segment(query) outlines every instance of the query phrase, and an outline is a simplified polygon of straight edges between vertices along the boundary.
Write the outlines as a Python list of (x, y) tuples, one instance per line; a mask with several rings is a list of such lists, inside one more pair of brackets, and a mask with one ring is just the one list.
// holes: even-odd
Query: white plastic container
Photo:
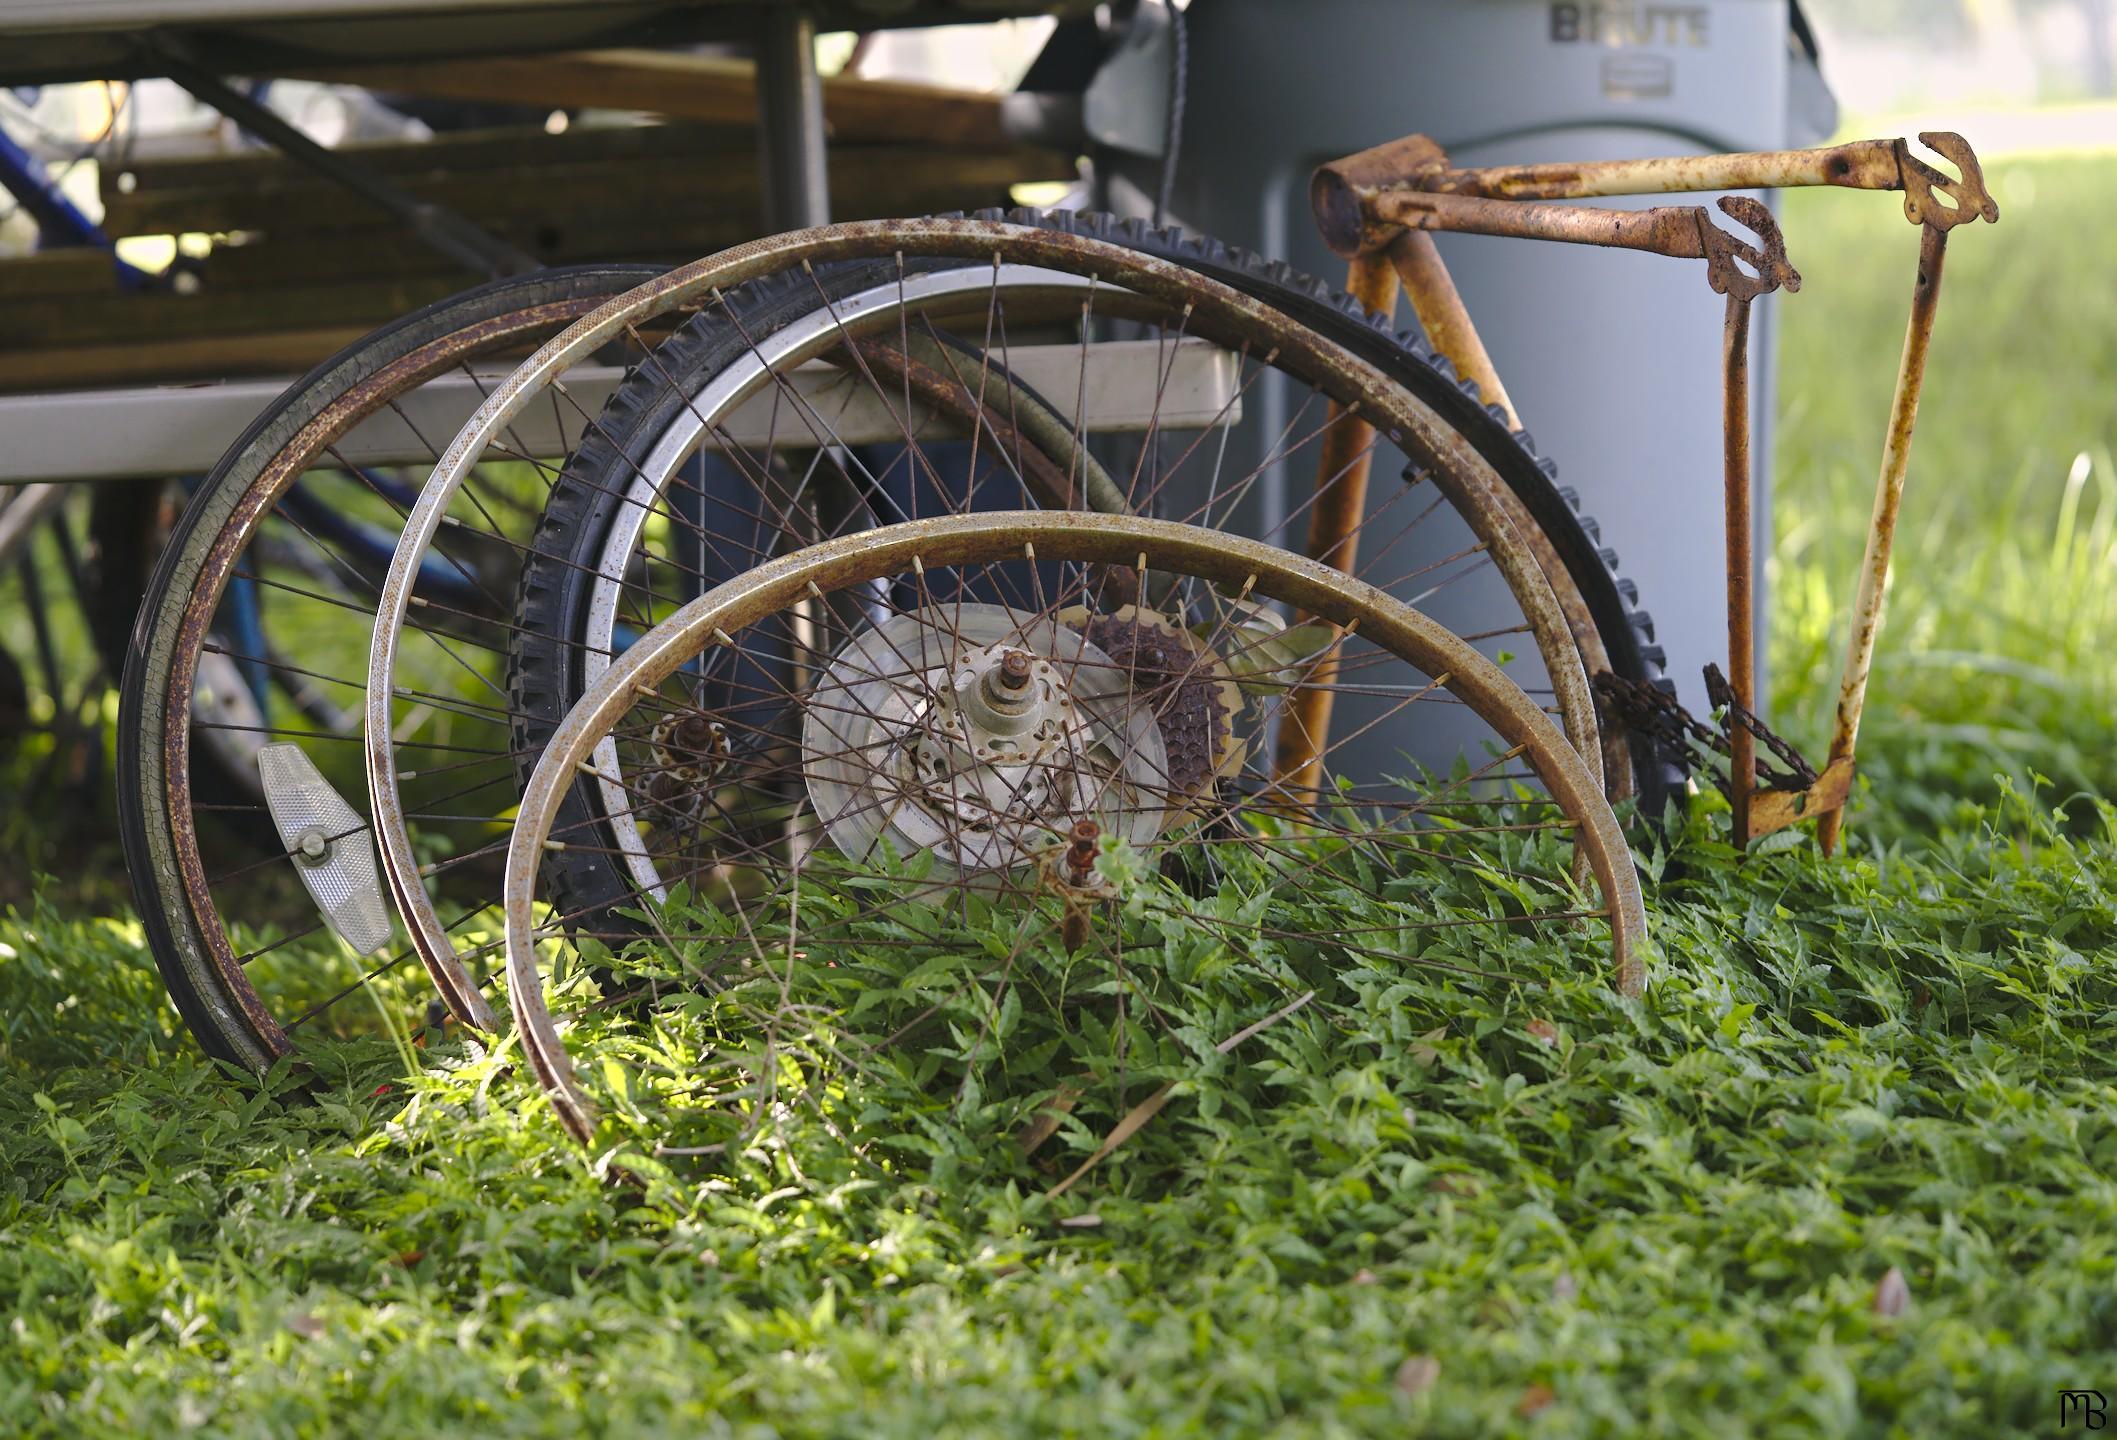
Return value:
[[(1459, 165), (1622, 158), (1819, 144), (1835, 125), (1834, 106), (1794, 29), (1784, 0), (1203, 0), (1191, 6), (1189, 104), (1174, 211), (1187, 224), (1341, 283), (1345, 268), (1318, 241), (1307, 207), (1307, 181), (1315, 164), (1415, 131), (1433, 135)], [(1596, 248), (1447, 235), (1439, 242), (1524, 423), (1596, 520), (1651, 614), (1685, 704), (1703, 712), (1702, 666), (1725, 660), (1719, 359), (1723, 301), (1708, 290), (1703, 264)], [(1775, 297), (1756, 316), (1753, 446), (1758, 537), (1767, 544)], [(1384, 766), (1404, 742), (1377, 736), (1378, 753), (1348, 762), (1352, 771)], [(1297, 503), (1309, 477), (1282, 476), (1265, 505)], [(1265, 396), (1257, 435), (1278, 432)], [(1763, 647), (1768, 609), (1760, 593), (1758, 643)], [(1598, 204), (1693, 203), (1685, 197)], [(1436, 616), (1461, 627), (1475, 622), (1460, 613)], [(1387, 480), (1377, 475), (1376, 504), (1387, 498)]]

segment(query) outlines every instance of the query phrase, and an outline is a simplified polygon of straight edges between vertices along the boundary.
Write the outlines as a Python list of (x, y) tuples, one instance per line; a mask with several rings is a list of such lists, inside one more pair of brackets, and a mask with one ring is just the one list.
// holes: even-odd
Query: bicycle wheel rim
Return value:
[(208, 871), (199, 851), (192, 792), (192, 696), (204, 639), (239, 558), (287, 489), (380, 396), (408, 393), (423, 377), (446, 372), (458, 357), (514, 349), (550, 333), (612, 294), (656, 272), (651, 267), (594, 265), (498, 282), (417, 312), (362, 339), (294, 384), (237, 439), (182, 514), (158, 564), (133, 634), (121, 697), (119, 761), (120, 820), (137, 907), (178, 1011), (209, 1053), (260, 1072), (294, 1049), (286, 1025), (253, 985), (214, 902)]
[(551, 845), (568, 843), (551, 832), (566, 792), (599, 743), (639, 699), (704, 650), (809, 594), (819, 581), (835, 586), (873, 576), (1018, 560), (1024, 553), (1118, 566), (1166, 566), (1238, 590), (1295, 603), (1341, 627), (1354, 624), (1434, 676), (1436, 686), (1473, 708), (1515, 755), (1524, 756), (1577, 833), (1603, 897), (1615, 984), (1636, 994), (1644, 980), (1645, 917), (1624, 839), (1591, 771), (1554, 725), (1496, 666), (1400, 601), (1315, 561), (1206, 530), (1161, 521), (1066, 512), (1022, 512), (948, 517), (908, 523), (822, 544), (764, 564), (691, 602), (627, 651), (571, 711), (540, 759), (522, 800), (507, 859), (506, 926), (510, 1001), (526, 1052), (568, 1131), (585, 1143), (594, 1136), (596, 1115), (544, 999), (536, 946), (561, 932), (550, 919), (540, 927), (536, 913), (538, 873)]
[(1521, 540), (1497, 495), (1502, 486), (1483, 459), (1418, 400), (1395, 390), (1367, 364), (1262, 304), (1181, 267), (1119, 247), (1064, 234), (984, 221), (931, 220), (835, 226), (759, 241), (685, 267), (610, 303), (543, 348), (509, 378), (456, 438), (415, 507), (387, 581), (370, 668), (368, 766), (371, 803), (382, 845), (384, 871), (419, 947), (446, 993), (455, 964), (444, 928), (419, 891), (413, 846), (395, 811), (397, 765), (389, 744), (391, 679), (410, 575), (444, 519), (462, 473), (569, 364), (646, 318), (709, 297), (721, 289), (809, 262), (887, 256), (909, 249), (930, 257), (988, 261), (1004, 249), (1007, 260), (1078, 274), (1204, 314), (1238, 315), (1286, 330), (1319, 375), (1336, 376), (1348, 404), (1378, 393), (1392, 397), (1375, 417), (1405, 448), (1430, 459), (1455, 508), (1471, 520), (1527, 615), (1573, 731), (1599, 764), (1593, 713), (1578, 655), (1548, 578)]

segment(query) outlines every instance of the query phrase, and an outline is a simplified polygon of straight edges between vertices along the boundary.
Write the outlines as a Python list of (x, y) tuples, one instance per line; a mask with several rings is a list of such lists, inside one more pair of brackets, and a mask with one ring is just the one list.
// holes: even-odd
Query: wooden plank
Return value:
[(73, 247), (28, 253), (0, 260), (0, 300), (74, 294), (109, 293), (117, 288), (115, 261), (108, 251), (95, 248)]
[(464, 276), (456, 274), (352, 284), (332, 282), (253, 292), (203, 290), (190, 296), (163, 292), (128, 292), (15, 301), (0, 312), (0, 353), (125, 340), (144, 349), (206, 336), (268, 333), (276, 330), (376, 324), (448, 296), (464, 287)]
[[(655, 160), (624, 162), (569, 162), (462, 173), (432, 172), (399, 178), (412, 196), (444, 205), (483, 225), (520, 217), (565, 217), (600, 208), (642, 214), (695, 210), (754, 217), (761, 213), (761, 191), (752, 156), (735, 161), (686, 164)], [(104, 226), (113, 235), (254, 231), (279, 234), (397, 226), (387, 215), (323, 179), (262, 167), (248, 181), (197, 187), (144, 187), (108, 197)], [(847, 218), (874, 218), (929, 210), (933, 196), (989, 198), (1020, 182), (1072, 178), (1073, 160), (1050, 150), (955, 152), (909, 147), (853, 147), (832, 152), (830, 187), (834, 213)]]
[[(328, 353), (283, 333), (345, 339), (467, 284), (466, 274), (418, 245), (387, 217), (270, 153), (138, 159), (125, 186), (106, 174), (114, 233), (240, 232), (252, 241), (220, 248), (204, 261), (199, 295), (117, 291), (105, 257), (56, 251), (0, 266), (0, 385), (98, 384), (296, 368)], [(761, 196), (749, 137), (686, 123), (567, 132), (504, 131), (360, 148), (363, 154), (415, 192), (457, 208), (549, 263), (621, 258), (687, 261), (753, 237), (760, 231)], [(1027, 148), (961, 150), (883, 143), (833, 146), (833, 211), (845, 219), (880, 218), (1002, 205), (1013, 182), (1071, 177), (1075, 162), (1060, 152)]]
[[(447, 274), (467, 285), (467, 273), (459, 264), (405, 235), (384, 230), (360, 230), (341, 233), (259, 237), (240, 244), (217, 245), (202, 266), (205, 287), (256, 290), (312, 283), (323, 278), (357, 281)], [(532, 223), (493, 226), (493, 231), (550, 265), (614, 259), (666, 260), (671, 266), (756, 237), (753, 222), (724, 217), (657, 217), (651, 220), (585, 215), (549, 225)]]
[[(638, 50), (599, 50), (553, 54), (324, 67), (280, 72), (292, 78), (321, 80), (404, 94), (564, 108), (629, 109), (724, 125), (754, 126), (757, 110), (755, 67), (750, 60)], [(959, 146), (1003, 147), (1008, 144), (998, 96), (912, 83), (836, 76), (822, 79), (825, 119), (832, 135), (841, 139), (930, 141)]]
[[(352, 281), (433, 275), (454, 275), (460, 285), (469, 283), (463, 268), (402, 233), (388, 230), (347, 229), (339, 232), (258, 237), (216, 247), (202, 267), (205, 286), (256, 289), (312, 284), (326, 278)], [(550, 265), (602, 260), (664, 261), (676, 265), (755, 238), (760, 230), (756, 219), (717, 210), (670, 215), (584, 214), (546, 222), (535, 218), (491, 226), (494, 231)]]
[[(441, 171), (404, 177), (400, 183), (414, 197), (445, 204), (468, 217), (576, 213), (584, 206), (611, 202), (647, 211), (752, 201), (760, 192), (752, 156), (737, 162), (565, 162), (461, 173)], [(385, 214), (319, 177), (262, 170), (245, 182), (199, 187), (145, 189), (113, 196), (106, 208), (105, 228), (121, 235), (260, 229), (333, 229), (348, 225), (393, 223)], [(949, 152), (893, 147), (861, 147), (834, 154), (833, 198), (867, 204), (898, 189), (923, 192), (1003, 189), (1021, 181), (1071, 177), (1072, 163), (1051, 152)]]
[[(322, 278), (356, 281), (446, 274), (468, 284), (463, 267), (402, 234), (380, 231), (355, 231), (334, 235), (294, 235), (283, 238), (261, 237), (240, 245), (218, 246), (203, 265), (206, 286), (258, 290), (313, 283)], [(497, 226), (494, 231), (550, 265), (615, 259), (668, 260), (672, 265), (755, 237), (755, 226), (736, 220), (679, 216), (667, 223), (584, 216), (557, 226)]]
[[(337, 148), (366, 167), (394, 178), (429, 170), (453, 172), (559, 162), (709, 155), (756, 159), (755, 140), (749, 132), (686, 123), (579, 126), (554, 136), (537, 127), (508, 127), (445, 133), (423, 140), (360, 141)], [(310, 172), (293, 160), (269, 150), (191, 149), (180, 149), (137, 155), (124, 167), (107, 167), (100, 180), (106, 201), (121, 190), (242, 184), (263, 173), (305, 176)]]
[[(216, 249), (202, 264), (197, 294), (119, 291), (106, 277), (97, 289), (70, 293), (29, 287), (0, 307), (0, 350), (90, 346), (105, 342), (152, 346), (209, 336), (266, 332), (282, 327), (293, 314), (309, 325), (383, 321), (464, 287), (468, 275), (395, 229), (340, 225), (268, 236), (256, 242)], [(491, 228), (551, 264), (601, 259), (661, 259), (675, 265), (729, 247), (760, 233), (755, 193), (737, 202), (680, 208), (621, 195), (547, 215), (512, 216)], [(833, 201), (846, 219), (965, 209), (1006, 202), (1003, 187), (965, 189), (945, 176), (934, 189), (907, 188), (903, 177), (877, 172), (875, 190), (857, 173), (848, 171)]]
[(32, 350), (0, 351), (0, 391), (50, 390), (68, 387), (192, 380), (202, 376), (301, 373), (368, 333), (373, 323), (257, 334), (213, 336), (145, 345), (137, 341), (63, 346)]

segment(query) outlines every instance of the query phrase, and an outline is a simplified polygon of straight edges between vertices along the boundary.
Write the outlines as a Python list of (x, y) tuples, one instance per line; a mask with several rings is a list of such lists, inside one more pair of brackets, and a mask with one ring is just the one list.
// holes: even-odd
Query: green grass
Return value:
[[(568, 1146), (512, 1050), (444, 1049), (411, 1081), (385, 1041), (323, 1046), (307, 1096), (215, 1073), (173, 1030), (127, 926), (38, 913), (0, 926), (0, 1288), (13, 1312), (0, 1355), (0, 1428), (10, 1433), (378, 1433), (1027, 1434), (1543, 1434), (2045, 1434), (2057, 1391), (2117, 1373), (2117, 987), (2095, 958), (2117, 941), (2117, 813), (2071, 828), (2017, 802), (1923, 856), (1822, 863), (1806, 847), (1733, 869), (1706, 816), (1655, 868), (1661, 956), (1646, 1003), (1615, 1000), (1592, 957), (1553, 943), (1515, 951), (1516, 984), (1367, 971), (1338, 977), (1332, 998), (1266, 1030), (1223, 1064), (1163, 1056), (1181, 1092), (1138, 1138), (1055, 1202), (975, 1108), (894, 1122), (923, 1143), (852, 1154), (832, 1132), (790, 1120), (729, 1159), (632, 1162), (644, 1186)], [(1876, 1314), (1875, 1287), (1895, 1267), (1910, 1288), (1904, 1315)], [(591, 1053), (623, 1027), (605, 1018), (575, 1037)], [(1203, 994), (1262, 1001), (1215, 975)]]
[[(1955, 231), (1895, 553), (1895, 576), (1860, 746), (1863, 773), (1883, 798), (1859, 822), (1891, 836), (1918, 836), (1969, 802), (1990, 801), (1993, 774), (2049, 776), (2061, 789), (2117, 795), (2117, 463), (2117, 321), (2102, 281), (2109, 231), (2117, 216), (2117, 156), (1996, 160), (1987, 171), (2002, 217)], [(1772, 666), (1775, 712), (1813, 753), (1825, 749), (1908, 303), (1917, 236), (1890, 199), (1819, 191), (1787, 196), (1784, 228), (1804, 289), (1782, 300)]]
[[(1181, 1043), (1135, 1051), (1142, 1073), (1180, 1081), (1175, 1102), (1064, 1197), (1013, 1152), (1010, 1127), (1050, 1078), (930, 1103), (893, 1075), (859, 1145), (797, 1117), (729, 1157), (641, 1159), (636, 1131), (668, 1109), (622, 1107), (609, 1135), (639, 1182), (566, 1142), (514, 1048), (435, 1043), (413, 1076), (387, 1036), (331, 1041), (264, 1089), (200, 1060), (167, 1007), (134, 925), (39, 900), (0, 925), (0, 1434), (696, 1434), (1993, 1435), (2055, 1433), (2057, 1390), (2117, 1379), (2117, 812), (2073, 792), (2117, 795), (2112, 335), (2098, 263), (2117, 159), (1995, 164), (2004, 220), (1957, 237), (1866, 742), (1854, 855), (1825, 864), (1803, 840), (1736, 866), (1713, 804), (1649, 863), (1659, 955), (1645, 1002), (1614, 999), (1592, 949), (1555, 942), (1509, 949), (1510, 983), (1361, 969), (1316, 976), (1168, 958), (1149, 978), (1217, 1035), (1321, 979), (1328, 994), (1216, 1061)], [(1811, 747), (1823, 740), (1916, 242), (1890, 201), (1830, 194), (1789, 198), (1788, 239), (1808, 286), (1785, 303), (1775, 646), (1776, 712)], [(677, 1071), (702, 1054), (683, 1014), (656, 1030), (593, 1018), (574, 1037), (578, 1052)], [(1082, 1154), (1112, 1114), (1087, 1107), (1062, 1144)], [(1881, 1314), (1876, 1287), (1898, 1270), (1910, 1306)]]

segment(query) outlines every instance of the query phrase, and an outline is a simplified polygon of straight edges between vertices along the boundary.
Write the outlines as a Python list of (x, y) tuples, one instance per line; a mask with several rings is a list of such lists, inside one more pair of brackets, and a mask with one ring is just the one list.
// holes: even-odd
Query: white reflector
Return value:
[(364, 956), (384, 948), (393, 937), (392, 917), (380, 885), (377, 861), (367, 823), (323, 777), (303, 750), (293, 742), (264, 745), (258, 753), (260, 777), (269, 809), (287, 854), (330, 928)]

